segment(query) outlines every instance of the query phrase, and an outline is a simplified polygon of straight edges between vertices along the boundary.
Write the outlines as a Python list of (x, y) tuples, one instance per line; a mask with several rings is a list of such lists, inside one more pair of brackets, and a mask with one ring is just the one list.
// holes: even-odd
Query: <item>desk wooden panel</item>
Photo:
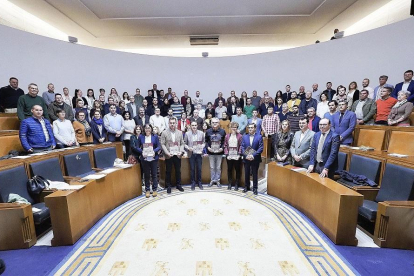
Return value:
[(24, 150), (20, 142), (19, 135), (19, 131), (0, 131), (0, 146), (1, 144), (0, 151), (0, 156), (2, 156), (7, 155), (10, 150), (24, 151)]
[(19, 130), (20, 126), (20, 122), (18, 118), (16, 113), (0, 113), (0, 130)]
[(75, 191), (58, 191), (45, 197), (45, 204), (49, 207), (54, 235), (52, 242), (52, 246), (69, 245), (73, 244), (84, 234), (101, 218), (110, 211), (126, 201), (138, 196), (142, 194), (140, 171), (138, 164), (133, 167), (116, 171), (109, 174), (104, 178), (99, 180), (92, 180), (87, 182), (79, 183), (76, 182), (72, 184), (83, 184), (87, 185), (83, 189)]
[(388, 148), (388, 153), (393, 153), (404, 154), (413, 155), (414, 151), (414, 132), (398, 131), (391, 131), (389, 143)]
[[(190, 173), (190, 165), (189, 158), (182, 158), (181, 163), (181, 183), (184, 185), (191, 184)], [(209, 157), (203, 157), (202, 164), (202, 173), (201, 182), (204, 184), (210, 183), (211, 177), (210, 170)], [(165, 185), (166, 168), (165, 159), (161, 158), (159, 159), (160, 177), (160, 181), (159, 185), (164, 188), (166, 187)], [(228, 185), (227, 161), (223, 158), (221, 166), (221, 176), (220, 183), (224, 185)], [(265, 160), (267, 159), (262, 158), (262, 162), (260, 163), (258, 175), (259, 180), (265, 176)], [(244, 187), (244, 166), (241, 162), (241, 177), (239, 187)], [(175, 170), (173, 166), (171, 174), (171, 182), (172, 186), (175, 186)], [(235, 172), (233, 169), (233, 179), (235, 179)], [(233, 183), (234, 186), (234, 180)]]
[(300, 173), (290, 170), (290, 166), (282, 167), (278, 166), (274, 163), (270, 163), (268, 167), (268, 194), (277, 197), (301, 211), (317, 225), (335, 244), (348, 245), (357, 245), (357, 240), (355, 236), (357, 223), (358, 211), (358, 207), (362, 205), (363, 200), (363, 196), (354, 191), (343, 186), (330, 179), (321, 179), (318, 174), (314, 173), (308, 175), (304, 173)]
[(357, 132), (358, 136), (356, 140), (356, 146), (366, 146), (371, 147), (377, 150), (382, 150), (386, 148), (386, 130), (384, 129), (361, 129)]
[(22, 204), (22, 205), (14, 203), (0, 203), (0, 250), (24, 249), (29, 248), (37, 242), (32, 211), (32, 206), (29, 204)]
[(263, 151), (261, 155), (263, 157), (267, 159), (265, 160), (270, 160), (270, 159), (272, 156), (271, 155), (272, 139), (270, 138), (264, 137), (263, 140), (263, 144), (264, 146)]
[(414, 250), (414, 201), (386, 201), (378, 203), (378, 208), (374, 236), (374, 241), (379, 247), (384, 247)]

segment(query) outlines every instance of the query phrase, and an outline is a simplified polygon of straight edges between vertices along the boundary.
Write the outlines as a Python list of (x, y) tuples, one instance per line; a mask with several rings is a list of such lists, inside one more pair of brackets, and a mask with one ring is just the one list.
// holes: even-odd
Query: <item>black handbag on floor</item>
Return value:
[(40, 194), (44, 189), (49, 188), (50, 183), (49, 182), (49, 181), (41, 176), (35, 175), (33, 178), (28, 180), (27, 184), (29, 193), (36, 195)]

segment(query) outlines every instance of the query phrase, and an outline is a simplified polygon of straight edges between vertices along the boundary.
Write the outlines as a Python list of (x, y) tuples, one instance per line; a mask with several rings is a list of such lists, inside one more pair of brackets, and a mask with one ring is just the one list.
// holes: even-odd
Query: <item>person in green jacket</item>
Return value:
[(17, 105), (17, 114), (20, 121), (21, 121), (29, 117), (32, 117), (32, 114), (31, 110), (33, 106), (37, 105), (41, 106), (44, 111), (46, 111), (43, 115), (45, 118), (49, 120), (49, 116), (47, 111), (48, 109), (45, 102), (43, 98), (37, 95), (39, 91), (37, 85), (33, 83), (30, 83), (28, 87), (28, 94), (23, 95), (19, 97)]
[(252, 116), (253, 110), (256, 110), (256, 108), (253, 104), (252, 106), (252, 102), (251, 98), (247, 98), (247, 101), (245, 106), (244, 107), (243, 113), (247, 116), (247, 120), (248, 119), (252, 118), (253, 114)]

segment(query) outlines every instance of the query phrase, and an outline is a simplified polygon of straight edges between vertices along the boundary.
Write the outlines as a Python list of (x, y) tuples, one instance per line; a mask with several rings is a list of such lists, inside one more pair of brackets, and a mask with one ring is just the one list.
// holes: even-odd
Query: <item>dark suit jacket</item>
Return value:
[(235, 115), (237, 113), (236, 110), (237, 112), (237, 107), (240, 107), (237, 103), (234, 111), (233, 113), (232, 109), (232, 105), (227, 105), (227, 113), (231, 120), (231, 116)]
[(317, 108), (318, 101), (312, 98), (308, 101), (305, 100), (307, 99), (303, 99), (300, 104), (299, 106), (299, 110), (301, 114), (307, 114), (307, 109), (311, 107), (314, 107), (316, 112)]
[[(323, 146), (322, 155), (323, 164), (321, 165), (325, 168), (328, 169), (330, 173), (334, 173), (338, 168), (338, 155), (340, 144), (340, 138), (338, 134), (337, 134), (331, 129), (326, 138)], [(317, 132), (314, 136), (311, 147), (310, 158), (310, 165), (316, 165), (317, 161), (316, 159), (317, 155), (317, 150), (320, 138), (321, 138), (321, 132)]]
[[(414, 103), (414, 80), (411, 80), (410, 84), (409, 85), (407, 90), (410, 92), (411, 92), (411, 94), (408, 98), (407, 101)], [(403, 82), (396, 84), (394, 91), (392, 93), (392, 97), (396, 98), (397, 100), (398, 92), (402, 90)]]
[(343, 117), (340, 124), (339, 121), (340, 117), (340, 113), (339, 111), (333, 114), (332, 116), (332, 120), (331, 125), (334, 130), (338, 135), (342, 136), (343, 140), (342, 139), (341, 144), (352, 144), (353, 140), (353, 138), (352, 134), (355, 128), (357, 119), (355, 113), (347, 110), (343, 116)]
[(312, 131), (315, 132), (315, 133), (320, 131), (319, 127), (319, 123), (321, 119), (321, 118), (315, 115), (315, 116), (312, 122)]
[(99, 132), (98, 125), (94, 122), (93, 118), (90, 123), (91, 130), (93, 138), (93, 143), (96, 144), (100, 144), (99, 139), (104, 138), (105, 138), (105, 142), (107, 139), (107, 131), (104, 125), (102, 123), (102, 134), (101, 136)]
[[(142, 160), (140, 161), (145, 161), (142, 155), (143, 148), (143, 144), (145, 144), (145, 137), (144, 135), (140, 135), (137, 139), (132, 139), (132, 137), (136, 137), (135, 135), (131, 137), (131, 151), (136, 154), (133, 155), (136, 156), (140, 156), (138, 157)], [(155, 135), (151, 135), (151, 142), (153, 145), (153, 149), (155, 153), (154, 159), (158, 161), (159, 157), (158, 153), (161, 149), (161, 147), (158, 136)]]
[(330, 90), (327, 89), (322, 92), (325, 93), (328, 95), (328, 101), (331, 101), (333, 97), (336, 93), (336, 91), (332, 89)]
[(214, 106), (215, 107), (219, 106), (219, 101), (221, 100), (223, 102), (223, 106), (226, 106), (227, 104), (227, 103), (226, 99), (222, 97), (223, 98), (219, 98), (219, 97), (215, 99)]
[[(105, 115), (110, 113), (109, 108), (109, 104), (107, 103), (105, 104), (104, 105), (104, 113)], [(120, 115), (122, 115), (121, 112), (121, 111), (117, 105), (116, 108), (116, 113)]]
[[(259, 114), (263, 117), (262, 118), (266, 115), (268, 114), (267, 107), (266, 109), (265, 103), (262, 103), (260, 106), (258, 112), (259, 110)], [(274, 104), (270, 102), (269, 102), (268, 106), (271, 107), (275, 108), (274, 107)]]
[[(136, 116), (133, 118), (135, 122), (136, 125), (141, 125), (142, 127), (143, 123), (141, 117), (140, 118), (138, 114), (137, 116)], [(145, 123), (149, 123), (149, 116), (145, 115), (144, 118), (145, 116)]]
[[(263, 137), (259, 134), (255, 134), (251, 147), (256, 151), (253, 155), (254, 159), (252, 162), (261, 162), (261, 154), (263, 151), (264, 144), (263, 143)], [(243, 162), (250, 161), (244, 158), (248, 157), (244, 154), (246, 149), (251, 146), (250, 145), (250, 136), (249, 134), (245, 134), (242, 138), (242, 142), (241, 147), (242, 156), (244, 157)]]
[(291, 93), (293, 92), (286, 93), (286, 92), (282, 94), (282, 98), (284, 103), (287, 103), (291, 98)]

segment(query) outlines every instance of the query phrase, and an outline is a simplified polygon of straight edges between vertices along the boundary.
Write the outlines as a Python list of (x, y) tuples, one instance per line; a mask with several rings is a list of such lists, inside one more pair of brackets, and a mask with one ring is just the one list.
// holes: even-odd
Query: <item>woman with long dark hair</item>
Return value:
[(134, 130), (136, 125), (134, 120), (131, 117), (131, 115), (129, 111), (124, 111), (123, 114), (124, 121), (123, 122), (124, 131), (123, 134), (123, 141), (125, 148), (126, 155), (126, 159), (128, 159), (129, 156), (131, 151), (130, 148), (130, 141), (131, 135), (135, 134), (134, 133)]

